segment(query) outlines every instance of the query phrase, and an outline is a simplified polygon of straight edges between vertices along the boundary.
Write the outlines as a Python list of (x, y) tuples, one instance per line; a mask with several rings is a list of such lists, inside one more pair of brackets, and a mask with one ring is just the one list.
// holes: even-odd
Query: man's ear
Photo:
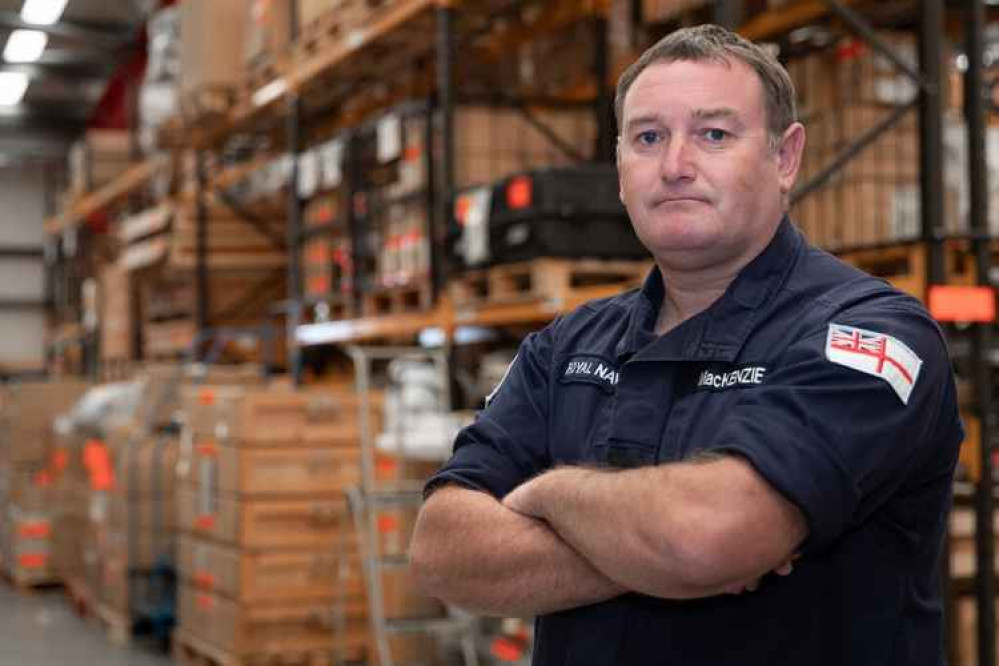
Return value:
[(783, 195), (789, 194), (793, 187), (800, 167), (806, 140), (806, 134), (804, 126), (800, 122), (795, 122), (785, 130), (778, 147), (776, 155), (778, 163), (778, 170), (780, 189)]

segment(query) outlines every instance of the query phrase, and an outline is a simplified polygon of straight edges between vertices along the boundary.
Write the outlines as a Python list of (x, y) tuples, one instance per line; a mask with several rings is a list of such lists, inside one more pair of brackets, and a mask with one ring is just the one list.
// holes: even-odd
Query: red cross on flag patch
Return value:
[(868, 330), (832, 323), (829, 327), (826, 346), (826, 356), (829, 361), (884, 379), (893, 389), (906, 405), (917, 380), (922, 363), (921, 359), (905, 344), (892, 336)]

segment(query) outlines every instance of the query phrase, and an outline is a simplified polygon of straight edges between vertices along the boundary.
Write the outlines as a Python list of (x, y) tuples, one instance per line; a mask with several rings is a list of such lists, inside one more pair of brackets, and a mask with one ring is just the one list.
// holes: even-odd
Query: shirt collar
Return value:
[(657, 339), (654, 329), (664, 297), (663, 281), (658, 265), (650, 271), (632, 309), (628, 329), (618, 344), (616, 351), (619, 358), (640, 352), (640, 360), (658, 361), (707, 360), (726, 362), (734, 361), (762, 312), (762, 307), (778, 290), (793, 266), (795, 257), (804, 244), (804, 239), (785, 215), (768, 246), (744, 268), (719, 299), (708, 308)]

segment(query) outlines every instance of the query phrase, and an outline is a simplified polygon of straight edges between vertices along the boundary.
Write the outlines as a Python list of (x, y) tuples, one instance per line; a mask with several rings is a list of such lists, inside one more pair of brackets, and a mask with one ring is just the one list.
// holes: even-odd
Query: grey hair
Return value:
[(614, 103), (618, 132), (622, 130), (624, 101), (629, 90), (640, 74), (652, 64), (682, 61), (697, 62), (707, 61), (728, 64), (733, 60), (742, 62), (755, 71), (763, 87), (766, 109), (770, 149), (776, 150), (784, 133), (797, 119), (796, 96), (794, 85), (787, 71), (770, 52), (758, 45), (722, 27), (710, 23), (678, 30), (669, 34), (647, 50), (623, 72), (618, 81)]

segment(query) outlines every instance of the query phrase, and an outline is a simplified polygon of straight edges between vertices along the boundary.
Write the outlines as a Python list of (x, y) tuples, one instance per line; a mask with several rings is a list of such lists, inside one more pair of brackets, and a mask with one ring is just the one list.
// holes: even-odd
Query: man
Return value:
[(806, 136), (795, 117), (794, 88), (784, 69), (765, 51), (718, 26), (703, 26), (673, 33), (649, 50), (620, 79), (616, 100), (621, 198), (657, 265), (640, 291), (588, 304), (528, 338), (482, 414), (457, 438), (453, 459), (430, 481), (411, 549), (416, 574), (432, 594), (486, 615), (537, 615), (535, 665), (935, 665), (943, 663), (938, 565), (961, 431), (951, 370), (942, 334), (917, 301), (809, 246), (785, 216)]

